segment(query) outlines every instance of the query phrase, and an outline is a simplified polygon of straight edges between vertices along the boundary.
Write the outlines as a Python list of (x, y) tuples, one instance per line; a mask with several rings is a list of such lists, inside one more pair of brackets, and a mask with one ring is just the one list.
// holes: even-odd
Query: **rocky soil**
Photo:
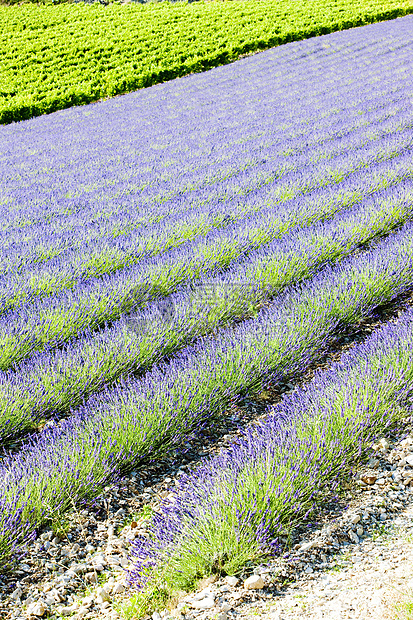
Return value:
[[(413, 591), (413, 427), (409, 421), (398, 437), (384, 438), (373, 447), (369, 463), (358, 471), (343, 500), (324, 507), (314, 522), (297, 531), (295, 545), (280, 558), (256, 567), (240, 576), (206, 580), (201, 590), (182, 599), (173, 610), (153, 614), (153, 620), (176, 618), (188, 620), (221, 620), (259, 618), (271, 620), (365, 618), (395, 618), (393, 604), (395, 599)], [(76, 514), (76, 528), (71, 514), (71, 529), (66, 538), (57, 538), (51, 531), (42, 533), (19, 570), (21, 577), (19, 581), (6, 584), (12, 592), (3, 597), (2, 618), (19, 619), (70, 616), (77, 620), (88, 618), (99, 620), (121, 618), (117, 610), (127, 597), (125, 578), (129, 546), (136, 533), (145, 531), (145, 518), (121, 527), (134, 499), (119, 499), (137, 487), (133, 475), (122, 488), (109, 488), (105, 505), (94, 506), (96, 516), (104, 509), (99, 521), (90, 509)], [(154, 489), (149, 487), (143, 494), (153, 501)]]

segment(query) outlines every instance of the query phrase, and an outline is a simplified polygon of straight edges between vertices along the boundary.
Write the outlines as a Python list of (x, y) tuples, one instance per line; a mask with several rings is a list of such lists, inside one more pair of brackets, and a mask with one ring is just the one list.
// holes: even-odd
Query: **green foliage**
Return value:
[(117, 95), (231, 62), (245, 54), (262, 50), (284, 43), (412, 13), (413, 0), (337, 0), (333, 2), (314, 0), (310, 3), (290, 0), (264, 0), (256, 1), (234, 0), (230, 2), (156, 3), (121, 5), (113, 2), (109, 6), (77, 4), (0, 6), (0, 47), (3, 56), (0, 68), (0, 123), (8, 123)]
[(396, 597), (397, 601), (394, 605), (393, 611), (395, 620), (413, 620), (413, 595), (411, 591), (410, 592), (404, 593), (397, 592)]

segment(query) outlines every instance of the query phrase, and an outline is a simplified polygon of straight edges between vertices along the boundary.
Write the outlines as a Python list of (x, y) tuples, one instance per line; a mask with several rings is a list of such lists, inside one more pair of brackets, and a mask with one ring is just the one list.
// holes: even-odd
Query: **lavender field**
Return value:
[[(0, 572), (10, 571), (30, 540), (74, 504), (99, 496), (107, 484), (133, 469), (145, 479), (145, 463), (185, 452), (189, 437), (216, 424), (239, 394), (255, 394), (301, 375), (328, 352), (346, 328), (356, 327), (379, 307), (413, 291), (413, 15), (290, 43), (221, 67), (104, 101), (0, 127), (0, 459)], [(247, 562), (281, 552), (283, 536), (338, 484), (338, 472), (346, 471), (378, 434), (401, 418), (413, 388), (413, 314), (408, 309), (397, 324), (387, 323), (328, 370), (319, 371), (311, 385), (285, 397), (260, 425), (245, 429), (238, 441), (182, 479), (182, 485), (153, 518), (150, 538), (136, 538), (130, 584), (139, 591), (134, 614), (141, 618), (163, 595), (172, 597), (174, 588), (189, 589), (213, 570), (234, 575)]]

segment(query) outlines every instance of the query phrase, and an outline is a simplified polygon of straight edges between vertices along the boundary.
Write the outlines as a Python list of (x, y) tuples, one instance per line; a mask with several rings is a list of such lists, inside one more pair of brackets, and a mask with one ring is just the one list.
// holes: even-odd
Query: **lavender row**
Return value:
[[(39, 252), (35, 252), (35, 256), (33, 258), (33, 249), (29, 243), (30, 249), (28, 259), (43, 260), (47, 259), (51, 255), (61, 252), (68, 243), (63, 241), (60, 248), (58, 248), (59, 252), (53, 248), (48, 249), (47, 246), (45, 249), (45, 242), (42, 241), (40, 245)], [(21, 264), (22, 260), (24, 263), (24, 256), (21, 256), (21, 252), (19, 252), (19, 247), (14, 247), (12, 254), (15, 253), (17, 265)], [(79, 209), (80, 213), (83, 209)], [(119, 228), (116, 229), (119, 230)]]
[[(215, 238), (218, 230), (254, 214), (260, 209), (255, 203), (251, 205), (234, 205), (230, 215), (212, 209), (186, 214), (179, 213), (173, 218), (169, 216), (164, 222), (148, 227), (140, 226), (137, 231), (105, 243), (101, 238), (95, 243), (85, 243), (83, 251), (78, 247), (64, 252), (57, 258), (47, 261), (46, 265), (24, 265), (25, 269), (19, 269), (17, 273), (0, 276), (0, 296), (3, 302), (0, 307), (0, 315), (13, 308), (17, 308), (27, 302), (31, 303), (36, 299), (50, 296), (61, 291), (73, 289), (77, 286), (105, 274), (114, 273), (149, 258), (166, 252), (172, 248), (180, 247), (195, 239), (205, 237), (211, 232)], [(57, 254), (58, 250), (52, 249), (50, 253)], [(18, 248), (14, 255), (19, 256)]]
[[(100, 238), (96, 244), (88, 244), (86, 252), (80, 253), (78, 249), (71, 251), (72, 259), (68, 253), (36, 268), (32, 266), (13, 276), (8, 274), (0, 278), (0, 314), (20, 306), (28, 301), (32, 303), (35, 299), (50, 296), (66, 289), (72, 289), (90, 279), (115, 272), (141, 262), (144, 258), (166, 252), (169, 248), (180, 247), (186, 242), (219, 228), (227, 222), (242, 220), (249, 214), (260, 213), (260, 206), (264, 211), (261, 216), (265, 218), (266, 200), (261, 203), (259, 194), (254, 193), (253, 197), (244, 204), (234, 205), (229, 214), (216, 213), (220, 205), (214, 205), (215, 209), (211, 212), (200, 211), (185, 218), (181, 214), (173, 219), (169, 217), (163, 225), (159, 223), (145, 230), (141, 230), (119, 240), (104, 244)], [(395, 158), (399, 149), (405, 151), (413, 144), (412, 118), (403, 132), (399, 125), (395, 134), (384, 138), (381, 133), (380, 149), (373, 147), (377, 159)], [(309, 160), (308, 153), (298, 156), (297, 161), (286, 164), (280, 163), (278, 170), (272, 170), (273, 162), (266, 162), (265, 167), (273, 182), (294, 171), (306, 169), (309, 164), (303, 165)], [(357, 149), (357, 142), (352, 135), (350, 143), (355, 148), (350, 152), (352, 161), (356, 159)], [(368, 146), (366, 156), (370, 156), (372, 147)], [(364, 165), (364, 156), (363, 163), (353, 165), (357, 169)], [(214, 243), (220, 242), (213, 233)], [(364, 153), (365, 147), (359, 145), (360, 150)], [(322, 159), (323, 153), (318, 153), (318, 159)], [(344, 151), (350, 145), (344, 145)], [(350, 156), (346, 153), (345, 160)], [(341, 166), (339, 161), (335, 165)], [(325, 182), (323, 178), (321, 185)]]
[[(274, 216), (270, 213), (266, 222), (262, 222), (254, 229), (250, 220), (243, 227), (237, 226), (232, 230), (225, 231), (225, 240), (221, 233), (210, 234), (207, 240), (195, 241), (154, 259), (149, 259), (122, 271), (78, 286), (75, 290), (61, 293), (50, 299), (40, 300), (34, 299), (32, 304), (24, 306), (17, 312), (8, 312), (0, 322), (0, 368), (4, 370), (18, 363), (38, 350), (57, 347), (79, 335), (89, 327), (93, 329), (103, 326), (105, 322), (116, 320), (124, 313), (153, 299), (169, 294), (188, 281), (195, 280), (202, 274), (225, 268), (238, 257), (253, 250), (274, 238), (273, 224)], [(406, 138), (403, 148), (408, 150), (404, 157), (396, 158), (392, 143), (384, 153), (368, 152), (368, 159), (382, 160), (390, 157), (390, 165), (385, 161), (380, 162), (373, 171), (369, 170), (370, 184), (384, 183), (392, 177), (392, 181), (411, 175), (411, 157), (409, 151), (410, 138)], [(272, 199), (282, 201), (308, 193), (317, 188), (334, 184), (347, 176), (342, 168), (330, 168), (314, 179), (308, 176), (277, 186), (272, 193)], [(348, 173), (357, 176), (357, 170), (366, 163), (366, 158), (359, 154), (358, 161), (350, 160), (346, 164)], [(2, 306), (12, 303), (11, 291), (3, 293)], [(387, 166), (386, 173), (380, 175)], [(332, 205), (326, 205), (328, 211)]]
[(411, 182), (388, 193), (386, 201), (382, 195), (363, 203), (360, 207), (345, 211), (332, 221), (314, 225), (302, 232), (297, 231), (235, 262), (225, 274), (211, 279), (201, 278), (194, 288), (190, 286), (163, 300), (163, 312), (156, 303), (143, 311), (122, 318), (112, 326), (97, 334), (88, 334), (62, 351), (44, 352), (21, 364), (16, 371), (5, 372), (0, 378), (0, 437), (4, 441), (36, 429), (39, 422), (50, 416), (66, 414), (95, 392), (111, 384), (122, 376), (135, 372), (142, 372), (164, 357), (175, 353), (199, 336), (255, 314), (260, 307), (290, 284), (309, 277), (326, 264), (342, 259), (373, 238), (386, 234), (413, 217), (413, 184)]
[[(32, 223), (33, 227), (32, 238), (40, 226), (43, 227), (46, 222), (49, 226), (55, 224), (63, 231), (68, 229), (70, 224), (65, 218), (73, 213), (74, 209), (78, 211), (84, 225), (91, 220), (96, 220), (95, 205), (99, 204), (100, 219), (105, 218), (119, 211), (119, 199), (121, 199), (124, 207), (136, 207), (137, 202), (144, 205), (146, 210), (155, 208), (160, 205), (164, 206), (165, 201), (173, 200), (181, 195), (184, 188), (171, 188), (169, 183), (164, 183), (165, 187), (162, 192), (158, 178), (152, 178), (148, 185), (139, 185), (139, 190), (135, 183), (131, 187), (129, 182), (117, 180), (118, 187), (116, 193), (110, 195), (110, 186), (99, 192), (89, 190), (85, 193), (78, 190), (70, 192), (63, 198), (58, 191), (54, 191), (51, 196), (44, 196), (42, 200), (30, 194), (30, 201), (39, 203), (42, 208), (47, 207), (44, 217)], [(389, 103), (389, 96), (384, 98), (381, 92), (381, 96), (377, 96), (370, 102), (365, 98), (361, 101), (362, 107), (358, 114), (352, 111), (344, 110), (346, 116), (342, 114), (340, 118), (335, 119), (333, 126), (337, 124), (342, 131), (346, 117), (353, 118), (355, 126), (364, 125), (375, 108), (379, 111), (388, 109)], [(302, 127), (296, 121), (292, 130), (294, 136), (299, 138), (299, 134), (308, 135), (309, 127), (315, 128), (319, 125), (325, 125), (325, 119), (309, 118)], [(268, 138), (271, 134), (269, 128), (265, 134), (261, 131), (257, 132), (260, 142), (254, 147), (257, 151), (269, 147)], [(218, 145), (214, 143), (207, 155), (214, 160), (215, 169), (219, 169), (220, 159), (216, 153)], [(393, 104), (400, 105), (405, 109), (405, 102), (404, 89), (400, 89)], [(277, 142), (281, 140), (286, 129), (284, 122), (279, 128), (274, 129)], [(22, 234), (21, 226), (29, 226), (32, 221), (25, 217), (16, 230), (17, 234)], [(182, 165), (171, 176), (175, 185), (177, 179), (181, 179)], [(252, 150), (252, 145), (247, 143), (244, 149), (248, 157)], [(193, 192), (193, 178), (189, 174), (190, 184), (186, 191)], [(9, 226), (5, 232), (6, 245), (12, 231)], [(224, 163), (229, 157), (234, 158), (234, 146), (231, 150), (231, 154), (223, 158)], [(159, 165), (156, 156), (152, 163), (151, 170)], [(115, 204), (109, 207), (105, 206), (114, 198)], [(132, 167), (126, 160), (124, 164), (125, 169)], [(203, 161), (198, 167), (204, 170), (206, 165)], [(231, 175), (236, 174), (237, 168), (232, 168)], [(227, 141), (231, 142), (231, 134), (226, 136)], [(193, 152), (192, 153), (191, 161), (197, 160)], [(142, 196), (143, 191), (149, 192), (148, 196)], [(242, 145), (245, 141), (245, 126), (244, 131)], [(360, 119), (360, 113), (367, 118)], [(81, 188), (81, 178), (77, 181)], [(366, 109), (369, 103), (373, 105)], [(224, 147), (229, 148), (226, 142)], [(389, 114), (395, 113), (393, 109)], [(240, 170), (245, 169), (245, 164)], [(335, 118), (338, 110), (335, 110)], [(124, 176), (123, 173), (117, 176)], [(384, 114), (384, 119), (388, 115)], [(22, 197), (27, 194), (27, 190)], [(56, 207), (52, 206), (55, 202)]]
[[(141, 168), (147, 166), (149, 182), (151, 173), (147, 162), (156, 161), (156, 166), (185, 158), (192, 160), (202, 143), (217, 142), (217, 135), (211, 132), (211, 127), (219, 126), (220, 144), (230, 142), (235, 129), (244, 139), (248, 127), (260, 127), (256, 119), (267, 120), (266, 128), (279, 119), (288, 120), (284, 110), (291, 109), (295, 124), (297, 116), (315, 112), (313, 102), (305, 108), (300, 98), (304, 74), (307, 78), (306, 97), (318, 98), (324, 114), (330, 103), (338, 103), (338, 111), (354, 106), (354, 101), (364, 106), (365, 90), (360, 85), (364, 81), (378, 92), (385, 89), (387, 96), (403, 84), (405, 75), (392, 70), (395, 58), (399, 64), (404, 52), (389, 53), (387, 42), (372, 29), (368, 37), (372, 44), (361, 53), (350, 40), (331, 38), (328, 50), (316, 49), (311, 42), (303, 47), (283, 46), (282, 54), (266, 53), (240, 63), (240, 70), (217, 71), (182, 82), (153, 88), (149, 91), (124, 97), (114, 105), (108, 102), (102, 107), (108, 118), (102, 115), (99, 104), (84, 111), (58, 113), (48, 118), (46, 123), (34, 120), (26, 124), (26, 133), (15, 126), (1, 131), (4, 138), (2, 146), (4, 173), (12, 200), (5, 203), (9, 212), (15, 203), (27, 202), (28, 191), (32, 200), (36, 198), (44, 215), (44, 207), (50, 208), (50, 196), (74, 193), (73, 188), (84, 187), (86, 191), (76, 189), (76, 194), (85, 199), (94, 195), (87, 186), (96, 186), (98, 179), (102, 179), (105, 195), (108, 191), (120, 158), (129, 169), (127, 154), (132, 164), (132, 174), (139, 175)], [(203, 117), (196, 120), (200, 128), (189, 138), (186, 129), (196, 100), (203, 108)], [(260, 103), (256, 96), (244, 88), (244, 74), (247, 79), (253, 79), (265, 96)], [(237, 114), (221, 118), (228, 105), (243, 109), (242, 121), (237, 120)], [(359, 67), (359, 55), (375, 61), (370, 67)], [(406, 40), (406, 33), (400, 34), (400, 23), (393, 26), (395, 37)], [(187, 139), (179, 152), (176, 146), (183, 134)], [(208, 101), (223, 102), (204, 108), (205, 93)], [(341, 86), (339, 94), (336, 87), (336, 75), (340, 76)], [(122, 146), (114, 149), (114, 135)], [(355, 82), (353, 78), (355, 68), (360, 79)], [(274, 101), (280, 114), (274, 115)], [(381, 79), (379, 88), (375, 81), (378, 75)], [(391, 81), (386, 83), (385, 75), (391, 75)], [(92, 155), (85, 162), (86, 153)], [(59, 126), (64, 118), (64, 127)], [(113, 126), (113, 133), (107, 129)]]
[[(232, 191), (233, 199), (238, 200), (261, 185), (273, 182), (287, 171), (309, 162), (327, 159), (346, 151), (351, 147), (356, 148), (393, 133), (400, 134), (403, 130), (411, 129), (412, 119), (411, 114), (402, 108), (396, 112), (391, 106), (384, 117), (370, 112), (371, 120), (364, 119), (363, 125), (358, 118), (356, 126), (345, 127), (343, 118), (334, 133), (334, 127), (328, 126), (324, 131), (315, 133), (313, 127), (292, 140), (285, 136), (283, 140), (278, 139), (275, 143), (260, 149), (260, 159), (249, 164), (250, 170), (247, 176), (247, 181), (253, 172), (258, 173), (263, 156), (267, 156), (267, 165), (278, 160), (280, 169), (277, 173), (268, 175), (259, 181), (253, 176), (250, 182), (244, 187), (245, 168), (239, 174), (242, 186), (233, 188), (226, 178), (223, 182), (225, 190), (217, 191), (217, 182), (213, 186), (213, 192), (205, 187), (195, 191), (191, 188), (190, 194), (192, 205), (188, 211), (188, 196), (182, 191), (172, 200), (162, 202), (165, 213), (154, 212), (145, 214), (145, 221), (163, 222), (173, 221), (177, 216), (170, 217), (174, 213), (184, 216), (193, 210), (198, 203), (201, 209), (204, 202), (212, 209), (216, 203), (220, 210), (225, 209)], [(111, 238), (129, 233), (131, 228), (141, 229), (143, 223), (142, 218), (136, 218), (136, 214), (128, 212), (116, 213), (116, 219), (100, 213), (101, 225), (93, 217), (93, 227), (90, 226), (90, 215), (87, 210), (74, 204), (72, 209), (78, 210), (72, 220), (72, 231), (67, 220), (47, 223), (47, 228), (36, 226), (32, 232), (22, 235), (21, 229), (17, 229), (14, 235), (8, 230), (4, 239), (0, 261), (0, 270), (4, 273), (31, 267), (31, 263), (41, 263), (59, 255), (67, 262), (74, 255), (93, 244), (98, 247), (107, 237), (110, 244)], [(273, 155), (274, 146), (285, 147), (288, 141), (288, 148), (282, 157)], [(305, 149), (299, 148), (305, 135), (307, 145)], [(41, 242), (33, 243), (38, 238), (40, 233), (42, 237)], [(317, 149), (314, 155), (310, 156), (312, 148)], [(140, 209), (144, 206), (140, 195)], [(212, 204), (208, 196), (213, 199)], [(321, 148), (326, 141), (326, 146)]]
[[(357, 148), (396, 132), (399, 136), (401, 131), (411, 128), (412, 120), (411, 114), (403, 110), (389, 109), (384, 119), (381, 115), (373, 114), (371, 121), (357, 128), (353, 126), (345, 127), (342, 120), (334, 133), (329, 126), (324, 132), (314, 135), (314, 128), (304, 135), (307, 143), (305, 149), (301, 148), (303, 135), (288, 141), (288, 150), (274, 157), (273, 150), (276, 145), (286, 148), (285, 140), (277, 140), (275, 144), (261, 148), (260, 158), (255, 162), (254, 171), (259, 170), (265, 156), (269, 157), (272, 163), (278, 160), (280, 171), (274, 174), (275, 179), (297, 166), (329, 158), (344, 152), (350, 148)], [(51, 257), (64, 251), (68, 240), (73, 241), (73, 231), (68, 230), (67, 220), (54, 227), (49, 222), (47, 230), (37, 228), (28, 236), (23, 235), (21, 230), (17, 230), (17, 239), (8, 231), (8, 237), (4, 239), (0, 261), (0, 270), (8, 270), (14, 265), (18, 267), (34, 260), (45, 259), (49, 253)], [(89, 223), (81, 208), (73, 220), (77, 237), (75, 247), (79, 249), (94, 242), (111, 237), (111, 232), (118, 236), (124, 230), (129, 231), (130, 227), (142, 225), (143, 222), (136, 222), (136, 214), (126, 213), (117, 213), (115, 221), (103, 219), (103, 232), (94, 217), (92, 231), (87, 227)], [(213, 193), (205, 188), (196, 192), (191, 191), (191, 198), (197, 205), (196, 195), (199, 194), (199, 204), (206, 200), (206, 204), (211, 204), (208, 195), (213, 199), (213, 203), (219, 201), (220, 205), (230, 199), (231, 186), (224, 191), (218, 192), (215, 183)], [(173, 212), (186, 213), (188, 197), (182, 194), (173, 201), (166, 201), (163, 205)], [(233, 198), (241, 198), (243, 194), (247, 195), (259, 186), (253, 176), (250, 186), (242, 187), (233, 194)], [(40, 257), (33, 246), (33, 235), (38, 237), (40, 232), (43, 238), (40, 244)], [(159, 220), (162, 216), (154, 214), (149, 217)], [(268, 183), (271, 178), (267, 176), (262, 182)], [(54, 231), (63, 235), (63, 240), (59, 234), (50, 234)], [(315, 148), (315, 154), (310, 155)], [(86, 241), (81, 242), (82, 236)], [(62, 247), (55, 247), (60, 243)], [(51, 240), (46, 239), (51, 235)]]
[(409, 223), (369, 252), (346, 259), (336, 267), (327, 267), (308, 284), (293, 287), (253, 319), (243, 323), (218, 338), (202, 338), (193, 346), (185, 349), (168, 363), (155, 367), (140, 380), (125, 380), (123, 384), (94, 396), (69, 419), (64, 421), (56, 428), (49, 428), (26, 442), (18, 454), (3, 458), (0, 474), (2, 482), (0, 493), (0, 548), (3, 559), (12, 547), (24, 542), (16, 523), (19, 518), (24, 528), (29, 520), (36, 527), (58, 511), (64, 511), (75, 501), (98, 493), (112, 477), (150, 458), (157, 458), (185, 445), (189, 433), (211, 423), (227, 405), (231, 397), (243, 390), (258, 389), (271, 378), (273, 382), (306, 369), (309, 363), (320, 358), (334, 339), (337, 328), (344, 324), (356, 324), (377, 306), (393, 299), (410, 288), (413, 275), (413, 224)]
[(170, 593), (177, 589), (190, 590), (194, 579), (210, 575), (217, 563), (225, 573), (234, 574), (249, 561), (258, 562), (264, 557), (280, 553), (286, 536), (344, 480), (350, 468), (365, 451), (368, 445), (404, 414), (407, 399), (413, 394), (413, 310), (408, 310), (397, 323), (386, 324), (363, 343), (356, 346), (327, 370), (318, 371), (309, 385), (285, 396), (280, 403), (272, 407), (264, 421), (248, 429), (219, 455), (203, 464), (190, 474), (181, 476), (179, 487), (173, 494), (173, 499), (165, 500), (149, 525), (147, 537), (137, 537), (134, 547), (135, 565), (129, 576), (132, 583), (145, 591), (136, 605), (143, 609), (157, 591), (159, 582)]

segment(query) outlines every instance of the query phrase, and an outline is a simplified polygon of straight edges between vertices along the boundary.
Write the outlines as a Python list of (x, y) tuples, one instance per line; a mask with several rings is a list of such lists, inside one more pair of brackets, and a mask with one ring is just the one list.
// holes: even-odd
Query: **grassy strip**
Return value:
[(309, 385), (286, 397), (273, 408), (266, 420), (249, 429), (220, 455), (205, 463), (192, 473), (181, 477), (180, 486), (172, 501), (166, 500), (150, 525), (147, 538), (139, 538), (135, 544), (136, 566), (130, 578), (143, 592), (134, 597), (128, 607), (127, 617), (138, 617), (160, 608), (160, 603), (172, 599), (178, 590), (192, 590), (198, 580), (213, 573), (235, 574), (250, 562), (258, 562), (266, 557), (279, 554), (291, 530), (345, 480), (350, 469), (365, 453), (371, 442), (404, 414), (403, 404), (413, 391), (413, 310), (408, 310), (398, 324), (386, 324), (363, 343), (355, 347), (327, 371), (319, 371)]
[[(288, 42), (413, 13), (413, 0), (340, 0), (326, 4), (324, 0), (315, 0), (309, 4), (287, 0), (251, 2), (234, 0), (230, 2), (169, 3), (118, 6), (79, 5), (0, 7), (0, 48), (7, 50), (2, 63), (0, 102), (0, 123), (9, 123), (123, 93), (234, 61), (244, 54), (265, 49)], [(32, 63), (33, 55), (41, 62)]]
[[(161, 260), (143, 262), (124, 271), (78, 287), (73, 291), (64, 292), (52, 299), (37, 300), (17, 313), (9, 313), (0, 324), (0, 369), (5, 370), (38, 351), (59, 346), (77, 336), (87, 328), (98, 328), (136, 307), (144, 305), (151, 299), (162, 297), (173, 292), (184, 283), (195, 280), (203, 274), (220, 269), (226, 269), (234, 260), (277, 237), (278, 217), (269, 213), (267, 221), (252, 225), (251, 220), (241, 233), (237, 230), (216, 242), (212, 239), (189, 244), (182, 248), (163, 256)], [(335, 185), (373, 162), (377, 163), (376, 170), (369, 172), (371, 178), (370, 186), (381, 182), (386, 186), (389, 180), (411, 175), (410, 149), (411, 139), (408, 135), (399, 143), (393, 139), (380, 151), (373, 147), (362, 150), (352, 159), (349, 155), (344, 161), (329, 168), (325, 167), (315, 175), (311, 169), (297, 180), (293, 174), (291, 179), (275, 187), (271, 197), (275, 204), (308, 194), (315, 190)], [(380, 176), (378, 172), (390, 160), (392, 168), (390, 174)], [(321, 206), (319, 214), (331, 210), (332, 205), (328, 203)], [(406, 152), (405, 156), (395, 160), (398, 154)], [(404, 166), (405, 159), (410, 167), (407, 171)]]
[(4, 377), (0, 387), (0, 436), (3, 442), (37, 428), (49, 415), (66, 414), (94, 392), (133, 372), (142, 372), (167, 355), (172, 355), (198, 337), (256, 313), (257, 309), (288, 285), (312, 276), (320, 267), (348, 256), (359, 246), (394, 229), (413, 217), (413, 189), (407, 185), (402, 196), (399, 189), (397, 199), (375, 200), (356, 209), (345, 212), (328, 224), (318, 224), (302, 232), (296, 232), (237, 263), (224, 275), (198, 283), (194, 291), (183, 291), (169, 300), (170, 308), (175, 308), (175, 316), (167, 324), (150, 310), (130, 317), (128, 325), (133, 328), (126, 330), (122, 320), (98, 336), (83, 338), (76, 343), (76, 348), (45, 355), (19, 368), (19, 373), (12, 372), (8, 378)]
[(248, 389), (260, 389), (270, 377), (275, 380), (304, 370), (310, 362), (319, 359), (329, 345), (338, 326), (344, 324), (356, 324), (377, 306), (396, 297), (410, 287), (413, 275), (413, 225), (408, 223), (402, 230), (392, 235), (374, 250), (359, 257), (350, 257), (335, 267), (328, 267), (308, 284), (295, 287), (255, 318), (220, 336), (219, 340), (205, 338), (191, 348), (186, 349), (169, 363), (155, 368), (141, 380), (130, 380), (123, 385), (92, 398), (75, 414), (57, 428), (47, 429), (27, 443), (18, 454), (2, 459), (3, 484), (0, 490), (0, 559), (6, 563), (12, 547), (25, 542), (21, 531), (28, 521), (35, 527), (51, 519), (82, 498), (94, 497), (112, 477), (150, 458), (158, 458), (185, 444), (190, 433), (212, 423), (214, 417), (224, 410), (233, 395)]

